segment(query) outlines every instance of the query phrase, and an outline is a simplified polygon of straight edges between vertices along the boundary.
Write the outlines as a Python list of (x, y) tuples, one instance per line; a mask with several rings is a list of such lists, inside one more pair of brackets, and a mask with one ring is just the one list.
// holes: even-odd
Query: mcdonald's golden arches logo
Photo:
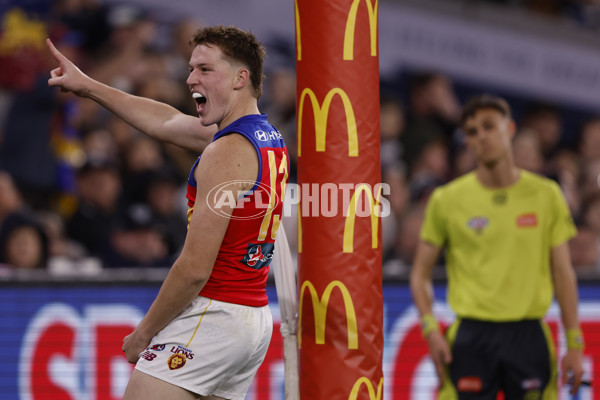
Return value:
[(321, 298), (319, 296), (313, 284), (308, 280), (303, 282), (300, 290), (298, 328), (298, 347), (301, 348), (302, 340), (302, 332), (303, 304), (305, 289), (308, 289), (311, 297), (315, 323), (315, 344), (325, 344), (325, 333), (327, 310), (332, 292), (334, 288), (338, 288), (343, 297), (347, 322), (347, 331), (348, 349), (358, 349), (358, 339), (357, 320), (354, 305), (350, 294), (346, 286), (340, 280), (335, 280), (329, 283), (325, 289)]
[[(363, 0), (353, 0), (348, 13), (344, 35), (343, 52), (343, 60), (354, 60), (354, 39), (356, 35), (356, 23), (359, 5)], [(367, 6), (370, 38), (370, 56), (377, 56), (377, 31), (378, 25), (377, 21), (378, 11), (378, 0), (374, 0), (374, 5), (371, 0), (364, 0)], [(295, 18), (296, 41), (297, 57), (297, 61), (302, 60), (302, 51), (301, 28), (298, 5), (298, 1), (294, 0)]]
[(379, 185), (376, 196), (374, 196), (369, 185), (365, 184), (358, 184), (352, 196), (347, 210), (346, 215), (343, 237), (343, 253), (354, 253), (354, 238), (355, 224), (357, 205), (357, 198), (363, 191), (366, 195), (369, 206), (369, 210), (371, 222), (371, 230), (372, 248), (378, 248), (378, 227), (379, 217), (381, 214), (381, 210), (378, 205), (374, 204), (380, 202), (382, 191), (382, 187)]
[[(349, 11), (347, 19), (344, 37), (343, 60), (354, 60), (354, 39), (356, 35), (356, 23), (358, 7), (362, 0), (353, 0), (352, 4)], [(365, 0), (368, 11), (368, 17), (370, 32), (370, 38), (371, 56), (377, 56), (377, 24), (378, 0), (375, 0), (374, 6), (370, 0)]]
[(380, 379), (377, 389), (377, 393), (376, 394), (372, 383), (369, 379), (365, 377), (361, 377), (354, 384), (349, 397), (348, 400), (357, 400), (360, 389), (363, 384), (367, 387), (368, 392), (369, 396), (369, 399), (374, 400), (381, 400), (382, 398), (383, 378)]
[(358, 145), (357, 125), (353, 107), (351, 102), (348, 96), (344, 90), (340, 88), (334, 88), (329, 91), (325, 97), (321, 106), (313, 90), (305, 87), (300, 96), (298, 112), (297, 132), (298, 140), (298, 156), (301, 156), (301, 143), (302, 127), (304, 111), (304, 103), (307, 96), (310, 100), (314, 116), (315, 123), (316, 151), (321, 152), (325, 152), (327, 122), (332, 101), (335, 95), (339, 96), (343, 104), (346, 118), (348, 137), (348, 155), (351, 157), (357, 157), (359, 152)]

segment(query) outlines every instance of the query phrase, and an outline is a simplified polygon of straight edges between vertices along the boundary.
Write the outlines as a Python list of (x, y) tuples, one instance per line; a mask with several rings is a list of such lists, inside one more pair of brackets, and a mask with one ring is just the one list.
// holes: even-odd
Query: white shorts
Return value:
[(203, 396), (215, 396), (235, 400), (243, 400), (261, 363), (266, 355), (273, 329), (272, 317), (269, 307), (252, 307), (217, 301), (203, 297), (198, 297), (179, 315), (154, 337), (149, 347), (141, 354), (136, 366), (139, 371)]

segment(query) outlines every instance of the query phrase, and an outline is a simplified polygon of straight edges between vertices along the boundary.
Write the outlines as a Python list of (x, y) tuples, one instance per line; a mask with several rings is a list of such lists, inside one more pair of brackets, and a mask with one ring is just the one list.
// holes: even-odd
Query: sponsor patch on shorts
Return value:
[(458, 391), (463, 392), (469, 392), (476, 393), (481, 391), (483, 386), (481, 378), (476, 376), (468, 376), (462, 378), (457, 381), (457, 387)]
[(141, 354), (140, 357), (148, 361), (153, 361), (157, 356), (156, 354), (147, 350)]
[(542, 386), (542, 382), (540, 379), (536, 378), (532, 378), (530, 379), (522, 380), (521, 385), (524, 390), (531, 390), (540, 389)]
[(185, 347), (179, 345), (177, 346), (172, 346), (171, 350), (170, 350), (172, 353), (179, 354), (183, 355), (186, 359), (193, 359), (194, 355), (194, 353), (189, 349)]

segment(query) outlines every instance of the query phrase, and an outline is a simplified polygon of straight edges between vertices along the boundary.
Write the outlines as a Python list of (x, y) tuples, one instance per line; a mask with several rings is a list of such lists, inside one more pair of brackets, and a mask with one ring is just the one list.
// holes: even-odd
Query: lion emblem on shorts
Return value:
[(186, 357), (180, 354), (172, 354), (168, 359), (168, 366), (170, 370), (173, 370), (178, 369), (184, 366), (186, 362)]

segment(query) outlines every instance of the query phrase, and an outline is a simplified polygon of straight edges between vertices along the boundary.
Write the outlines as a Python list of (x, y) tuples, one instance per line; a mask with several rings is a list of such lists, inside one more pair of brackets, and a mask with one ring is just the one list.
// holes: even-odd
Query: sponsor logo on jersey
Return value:
[(250, 243), (247, 248), (247, 252), (246, 253), (241, 261), (243, 263), (250, 267), (258, 270), (269, 265), (273, 257), (274, 243), (268, 243), (258, 244)]
[(265, 142), (271, 140), (281, 140), (282, 138), (281, 134), (277, 131), (275, 130), (267, 132), (260, 130), (258, 130), (254, 132), (254, 136), (255, 136), (257, 140)]
[(469, 219), (467, 223), (468, 227), (474, 230), (477, 234), (481, 234), (484, 228), (488, 226), (489, 222), (488, 218), (479, 216), (477, 216)]
[(169, 357), (169, 358), (167, 362), (170, 370), (173, 370), (181, 368), (186, 364), (186, 357), (180, 354), (174, 354)]
[(149, 350), (156, 351), (161, 351), (165, 349), (165, 345), (163, 344), (156, 344), (147, 349)]
[(516, 220), (516, 223), (518, 227), (534, 227), (538, 225), (538, 222), (536, 213), (527, 213), (525, 214), (519, 215)]

